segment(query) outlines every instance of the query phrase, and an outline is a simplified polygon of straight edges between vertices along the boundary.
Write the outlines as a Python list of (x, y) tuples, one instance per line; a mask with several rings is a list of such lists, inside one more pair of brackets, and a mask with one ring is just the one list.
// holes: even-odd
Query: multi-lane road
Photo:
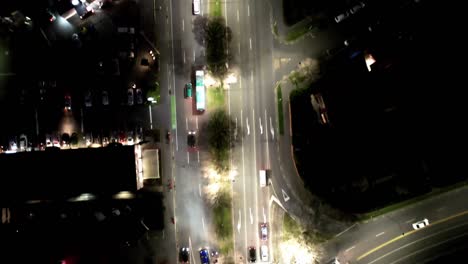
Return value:
[[(273, 197), (289, 212), (298, 217), (308, 217), (313, 210), (309, 207), (312, 198), (305, 189), (295, 169), (291, 154), (290, 129), (286, 126), (285, 135), (279, 135), (275, 94), (276, 81), (295, 68), (304, 57), (311, 56), (317, 57), (333, 43), (341, 43), (342, 39), (335, 37), (334, 29), (321, 33), (313, 41), (309, 40), (290, 46), (278, 43), (273, 37), (271, 26), (281, 9), (280, 1), (222, 1), (224, 18), (233, 35), (229, 51), (234, 60), (229, 67), (238, 73), (237, 81), (226, 90), (227, 109), (239, 132), (233, 140), (230, 162), (233, 177), (232, 186), (233, 201), (234, 255), (236, 263), (246, 263), (247, 249), (251, 245), (257, 248), (257, 259), (260, 259), (260, 245), (269, 246), (269, 261), (272, 261), (271, 230), (266, 241), (260, 238), (260, 223), (270, 223), (269, 208)], [(214, 238), (211, 211), (204, 198), (205, 180), (202, 165), (207, 158), (207, 150), (202, 147), (195, 151), (188, 151), (186, 131), (195, 130), (200, 134), (209, 114), (197, 115), (193, 112), (192, 100), (184, 98), (183, 86), (190, 81), (194, 66), (204, 65), (204, 49), (196, 42), (192, 30), (194, 17), (191, 2), (160, 0), (141, 2), (145, 28), (160, 51), (160, 66), (161, 104), (151, 108), (154, 121), (160, 127), (171, 131), (173, 136), (171, 144), (163, 144), (163, 179), (176, 183), (174, 188), (167, 191), (165, 202), (166, 212), (165, 248), (169, 263), (176, 263), (180, 247), (189, 247), (191, 251), (191, 263), (199, 263), (198, 249), (205, 247), (216, 248), (218, 243)], [(387, 263), (399, 261), (395, 249), (402, 248), (408, 250), (418, 245), (418, 241), (428, 241), (437, 237), (445, 241), (449, 232), (460, 232), (466, 230), (464, 223), (451, 223), (451, 227), (444, 227), (444, 218), (462, 212), (462, 208), (451, 207), (440, 210), (439, 215), (414, 214), (414, 208), (408, 216), (403, 210), (353, 226), (328, 243), (327, 252), (329, 256), (337, 255), (344, 260), (361, 263)], [(442, 220), (420, 231), (411, 231), (410, 222), (426, 216), (432, 221)], [(259, 169), (269, 169), (269, 186), (263, 188), (259, 187)], [(285, 57), (289, 63), (283, 68), (274, 68), (275, 63)], [(289, 124), (287, 97), (284, 97), (285, 125)], [(202, 15), (208, 15), (209, 1), (202, 1)], [(171, 121), (171, 100), (175, 105), (176, 122)], [(404, 256), (413, 261), (417, 254)], [(465, 215), (456, 220), (461, 222)], [(447, 232), (439, 231), (445, 228)]]

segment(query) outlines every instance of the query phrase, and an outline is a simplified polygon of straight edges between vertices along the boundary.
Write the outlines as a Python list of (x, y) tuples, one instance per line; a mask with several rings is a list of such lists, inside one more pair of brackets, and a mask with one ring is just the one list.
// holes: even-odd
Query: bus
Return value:
[(199, 111), (205, 111), (205, 95), (204, 76), (204, 71), (202, 70), (197, 70), (195, 74), (196, 76), (196, 88), (195, 86), (196, 94), (196, 109)]

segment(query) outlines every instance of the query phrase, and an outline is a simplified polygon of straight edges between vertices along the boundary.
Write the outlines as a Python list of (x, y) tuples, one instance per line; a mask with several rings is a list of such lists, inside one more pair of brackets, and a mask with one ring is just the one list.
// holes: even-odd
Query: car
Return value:
[(19, 138), (19, 147), (20, 151), (26, 151), (28, 148), (28, 140), (26, 135), (25, 134), (21, 134)]
[(348, 18), (350, 15), (348, 11), (347, 11), (343, 13), (338, 15), (334, 18), (336, 23), (339, 23)]
[(193, 14), (195, 15), (199, 15), (200, 13), (200, 8), (201, 10), (200, 4), (201, 6), (200, 0), (192, 0), (193, 2), (192, 1), (193, 9)]
[(80, 18), (80, 19), (84, 19), (90, 16), (90, 15), (94, 14), (94, 10), (90, 5), (86, 5), (83, 3), (81, 3), (77, 5), (76, 4), (75, 9), (76, 11)]
[(187, 247), (182, 247), (180, 250), (179, 258), (181, 263), (189, 263), (190, 253), (190, 249)]
[(187, 141), (187, 145), (190, 146), (188, 147), (193, 149), (196, 148), (196, 131), (191, 130), (189, 131), (188, 132)]
[(72, 106), (71, 100), (71, 96), (67, 95), (65, 95), (64, 100), (64, 107), (66, 111), (71, 111), (71, 104)]
[(185, 85), (184, 94), (185, 98), (191, 98), (192, 96), (192, 83), (188, 83)]
[(166, 143), (170, 143), (171, 139), (171, 132), (168, 130), (166, 133)]
[(260, 226), (260, 230), (261, 240), (264, 241), (268, 240), (268, 227), (267, 223), (262, 223)]
[(360, 10), (365, 7), (365, 4), (363, 2), (359, 2), (358, 4), (352, 7), (349, 11), (351, 14), (355, 14), (356, 13)]
[(101, 0), (100, 5), (101, 10), (102, 8), (106, 8), (111, 7), (113, 3), (112, 0)]
[(129, 88), (131, 89), (128, 89), (127, 94), (127, 103), (130, 107), (131, 106), (134, 104), (134, 94), (133, 89)]
[(413, 229), (418, 230), (416, 229), (420, 229), (429, 225), (429, 222), (427, 218), (426, 218), (422, 220), (414, 223), (412, 225)]
[(136, 91), (136, 100), (137, 104), (142, 104), (143, 102), (143, 97), (142, 90), (139, 88), (137, 88)]
[(105, 106), (109, 105), (109, 95), (107, 91), (105, 90), (103, 90), (102, 93), (102, 104)]
[(264, 262), (267, 262), (269, 258), (268, 250), (268, 246), (266, 245), (262, 245), (260, 249), (261, 260)]
[(41, 22), (45, 24), (48, 23), (53, 23), (56, 19), (56, 17), (54, 13), (49, 9), (45, 9), (39, 14), (40, 18), (39, 19), (44, 22)]
[(90, 92), (89, 90), (85, 92), (84, 100), (85, 102), (85, 106), (87, 107), (91, 107), (92, 105), (92, 95), (91, 90)]
[(133, 145), (134, 143), (134, 135), (133, 131), (128, 131), (127, 136), (127, 145)]
[(204, 264), (209, 264), (210, 262), (208, 250), (205, 248), (204, 248), (199, 251), (201, 263)]
[(256, 261), (256, 248), (252, 246), (248, 247), (248, 261), (251, 263), (255, 263)]

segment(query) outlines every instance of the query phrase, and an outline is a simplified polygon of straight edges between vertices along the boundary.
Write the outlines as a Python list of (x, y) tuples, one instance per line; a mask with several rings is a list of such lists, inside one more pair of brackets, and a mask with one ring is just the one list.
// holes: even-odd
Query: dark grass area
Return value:
[[(384, 31), (381, 38), (365, 42), (380, 63), (381, 71), (375, 68), (372, 73), (368, 73), (361, 59), (350, 60), (350, 55), (361, 48), (357, 45), (340, 54), (329, 64), (324, 67), (323, 78), (309, 89), (291, 94), (295, 154), (298, 167), (307, 185), (315, 192), (337, 206), (351, 212), (364, 212), (428, 192), (434, 187), (445, 186), (465, 179), (467, 158), (461, 154), (467, 146), (465, 122), (466, 118), (462, 97), (463, 91), (456, 89), (456, 80), (461, 79), (456, 70), (447, 70), (441, 65), (451, 65), (454, 61), (440, 52), (431, 51), (448, 49), (446, 40), (436, 40), (422, 21), (416, 20), (411, 24), (400, 22), (404, 27), (414, 29), (398, 36), (397, 23), (392, 23), (391, 31)], [(311, 92), (321, 92), (327, 105), (331, 126), (320, 125), (310, 103)], [(310, 113), (305, 123), (303, 113)]]

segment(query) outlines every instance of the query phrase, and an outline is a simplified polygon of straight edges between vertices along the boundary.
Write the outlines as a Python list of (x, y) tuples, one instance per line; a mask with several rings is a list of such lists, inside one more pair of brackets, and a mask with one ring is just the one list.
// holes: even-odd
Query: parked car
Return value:
[(109, 105), (109, 95), (107, 91), (105, 90), (103, 90), (102, 93), (102, 104), (105, 106)]
[(134, 104), (134, 93), (132, 88), (129, 88), (127, 92), (127, 103), (130, 107), (131, 106)]
[(349, 10), (351, 14), (355, 14), (356, 13), (360, 10), (365, 7), (365, 4), (363, 2), (359, 2), (358, 4), (354, 6)]
[(343, 13), (336, 16), (335, 18), (335, 22), (338, 23), (339, 23), (346, 19), (350, 16), (350, 13), (347, 11)]
[(85, 106), (87, 107), (91, 107), (92, 105), (92, 95), (91, 90), (90, 92), (89, 90), (85, 92), (85, 98), (84, 96)]
[(84, 19), (90, 16), (90, 15), (94, 14), (94, 9), (89, 5), (82, 3), (79, 4), (75, 6), (75, 8), (76, 11), (80, 18), (80, 19)]
[(136, 91), (136, 100), (137, 104), (142, 104), (144, 100), (143, 99), (143, 94), (141, 89), (139, 88), (137, 88)]

